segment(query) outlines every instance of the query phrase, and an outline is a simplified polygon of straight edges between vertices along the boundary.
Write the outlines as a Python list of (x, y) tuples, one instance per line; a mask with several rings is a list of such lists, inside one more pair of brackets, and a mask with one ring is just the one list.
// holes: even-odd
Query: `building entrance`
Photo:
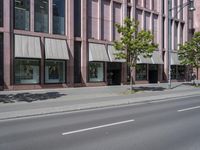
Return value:
[(149, 83), (157, 83), (158, 81), (158, 65), (149, 65)]
[(121, 63), (108, 63), (107, 66), (107, 77), (108, 85), (120, 85), (121, 83)]

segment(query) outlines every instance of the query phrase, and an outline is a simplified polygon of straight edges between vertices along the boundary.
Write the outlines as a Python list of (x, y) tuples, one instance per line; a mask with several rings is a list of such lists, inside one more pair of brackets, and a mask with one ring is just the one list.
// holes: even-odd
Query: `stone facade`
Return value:
[[(122, 63), (102, 62), (104, 68), (92, 68), (97, 72), (96, 75), (91, 75), (91, 66), (92, 62), (89, 61), (90, 49), (89, 44), (92, 43), (103, 45), (107, 48), (110, 45), (112, 45), (114, 40), (118, 40), (120, 37), (116, 30), (115, 23), (122, 24), (124, 19), (127, 17), (134, 18), (140, 22), (140, 29), (150, 30), (155, 37), (154, 42), (159, 43), (158, 51), (164, 64), (145, 64), (141, 65), (137, 72), (135, 72), (136, 83), (149, 83), (166, 82), (168, 78), (168, 2), (165, 0), (65, 0), (65, 34), (63, 35), (53, 34), (53, 25), (52, 12), (49, 12), (49, 32), (45, 33), (39, 32), (35, 32), (34, 9), (34, 0), (30, 0), (30, 30), (27, 31), (14, 28), (14, 0), (3, 0), (3, 25), (0, 29), (0, 34), (3, 34), (3, 67), (3, 71), (3, 87), (7, 90), (30, 89), (56, 87), (95, 86), (113, 84), (127, 84), (128, 73), (126, 64)], [(14, 66), (16, 59), (14, 54), (15, 50), (15, 42), (14, 35), (18, 35), (35, 36), (40, 38), (41, 46), (41, 51), (39, 83), (35, 84), (15, 84), (15, 70)], [(47, 84), (45, 82), (46, 75), (45, 64), (45, 38), (49, 38), (61, 40), (66, 40), (68, 48), (69, 58), (66, 62), (65, 75), (66, 79), (63, 83)], [(186, 6), (182, 12), (177, 15), (174, 9), (172, 12), (172, 49), (175, 54), (178, 48), (178, 44), (183, 43), (188, 40), (188, 10)], [(180, 73), (179, 65), (175, 63), (173, 67), (172, 67), (174, 75), (173, 80), (176, 81), (188, 79), (187, 71)], [(172, 0), (172, 7), (174, 7), (187, 2), (187, 0)], [(95, 76), (103, 76), (103, 80), (90, 80), (91, 76)], [(49, 10), (52, 11), (53, 7), (53, 0), (49, 0)], [(104, 73), (99, 73), (100, 69)], [(199, 27), (197, 22), (195, 26)], [(94, 65), (102, 65), (98, 63)], [(146, 70), (141, 70), (142, 67)], [(117, 69), (114, 67), (119, 66)]]

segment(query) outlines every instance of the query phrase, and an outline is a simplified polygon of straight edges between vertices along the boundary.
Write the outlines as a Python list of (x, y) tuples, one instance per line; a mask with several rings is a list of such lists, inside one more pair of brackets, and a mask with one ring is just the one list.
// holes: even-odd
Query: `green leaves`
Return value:
[(181, 62), (181, 64), (188, 65), (190, 65), (194, 67), (199, 68), (200, 66), (200, 32), (196, 32), (194, 35), (194, 37), (190, 40), (192, 41), (189, 41), (182, 45), (180, 45), (180, 48), (178, 52), (179, 58)]
[(139, 32), (138, 30), (139, 22), (134, 20), (130, 20), (129, 18), (126, 18), (123, 25), (116, 24), (117, 30), (121, 35), (121, 37), (119, 41), (115, 41), (114, 44), (115, 49), (119, 52), (115, 54), (117, 59), (126, 59), (128, 64), (133, 67), (136, 66), (136, 63), (139, 55), (143, 55), (145, 57), (151, 57), (153, 51), (159, 46), (153, 43), (153, 36), (150, 31), (147, 31), (143, 30)]

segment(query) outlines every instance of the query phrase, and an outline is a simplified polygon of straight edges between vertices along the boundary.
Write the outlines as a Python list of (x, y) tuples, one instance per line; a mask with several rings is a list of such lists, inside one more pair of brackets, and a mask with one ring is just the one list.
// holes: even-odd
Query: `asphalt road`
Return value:
[(172, 101), (168, 101), (155, 103), (151, 103), (139, 105), (135, 105), (103, 109), (78, 112), (53, 115), (49, 116), (27, 118), (3, 121), (0, 121), (0, 150), (200, 150), (200, 96), (191, 98), (179, 99)]

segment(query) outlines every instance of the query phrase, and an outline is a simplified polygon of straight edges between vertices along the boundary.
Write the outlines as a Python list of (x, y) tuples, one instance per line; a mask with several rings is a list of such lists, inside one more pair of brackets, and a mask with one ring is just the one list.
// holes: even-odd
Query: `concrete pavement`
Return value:
[(163, 83), (157, 84), (136, 85), (133, 87), (139, 90), (139, 92), (132, 94), (126, 94), (126, 92), (129, 87), (128, 85), (120, 86), (93, 87), (77, 88), (55, 89), (30, 90), (24, 91), (0, 91), (0, 120), (15, 118), (33, 116), (39, 115), (56, 113), (72, 111), (90, 109), (97, 108), (114, 106), (130, 104), (156, 101), (161, 100), (172, 99), (179, 97), (186, 97), (200, 94), (200, 89), (192, 86), (188, 83), (172, 83), (172, 89), (167, 89), (167, 84)]
[(64, 113), (38, 117), (33, 117), (22, 119), (16, 119), (0, 121), (0, 149), (3, 150), (199, 150), (200, 144), (200, 132), (199, 128), (200, 124), (200, 108), (196, 108), (200, 105), (200, 96), (195, 96), (188, 98), (183, 98), (171, 101), (167, 101), (159, 103), (139, 105), (132, 105), (92, 110), (88, 111), (80, 111), (72, 113)]

